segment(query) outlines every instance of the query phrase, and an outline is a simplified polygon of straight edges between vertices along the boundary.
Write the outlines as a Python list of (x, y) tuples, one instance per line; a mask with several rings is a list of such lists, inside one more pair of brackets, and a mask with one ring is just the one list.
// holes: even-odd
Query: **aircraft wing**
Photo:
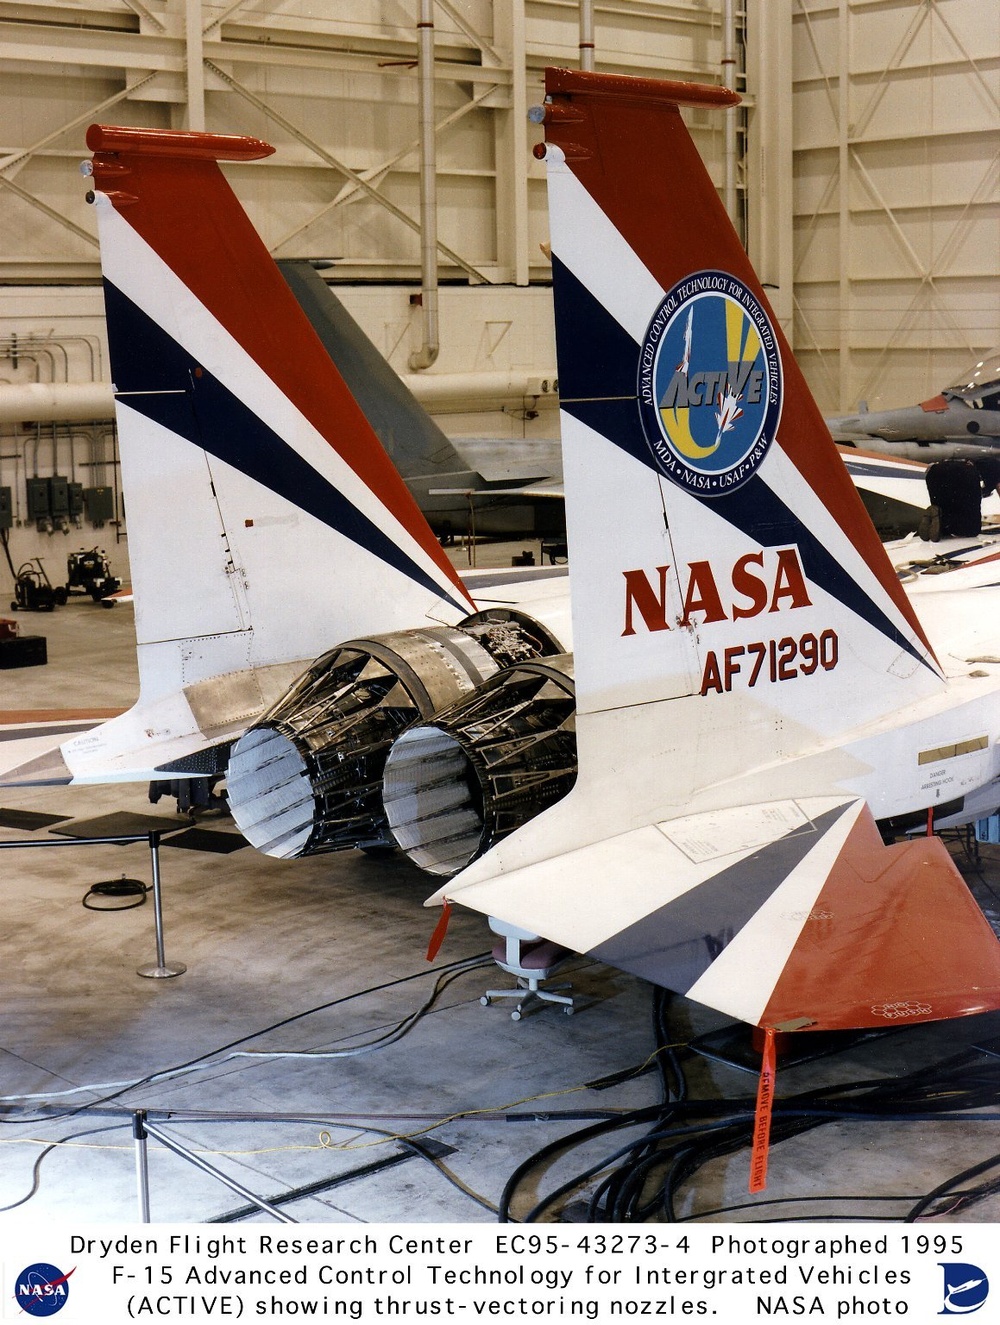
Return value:
[(520, 490), (522, 495), (544, 500), (545, 499), (564, 500), (564, 485), (561, 477), (548, 479), (543, 479), (524, 485)]
[(929, 503), (925, 481), (926, 465), (917, 462), (851, 449), (840, 450), (847, 470), (856, 488), (867, 491), (924, 509)]
[(561, 479), (548, 479), (543, 478), (524, 482), (498, 482), (485, 485), (452, 487), (430, 488), (429, 496), (462, 496), (468, 498), (488, 499), (492, 501), (530, 498), (544, 500), (564, 500), (564, 487)]
[(631, 830), (550, 859), (497, 874), (503, 843), (428, 899), (427, 905), (453, 900), (621, 968), (750, 1024), (828, 1030), (938, 1019), (988, 1010), (1000, 995), (996, 938), (940, 840), (931, 836), (885, 847), (864, 800), (812, 797), (692, 814)]

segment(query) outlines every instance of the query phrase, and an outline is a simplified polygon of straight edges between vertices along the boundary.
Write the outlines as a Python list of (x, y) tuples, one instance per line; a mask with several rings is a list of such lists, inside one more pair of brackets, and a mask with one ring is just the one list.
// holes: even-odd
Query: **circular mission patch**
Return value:
[(782, 402), (782, 373), (776, 338), (770, 320), (754, 294), (738, 279), (722, 271), (701, 271), (684, 278), (668, 292), (650, 322), (640, 351), (638, 393), (643, 430), (659, 469), (678, 485), (705, 496), (722, 495), (743, 485), (761, 464), (777, 431)]

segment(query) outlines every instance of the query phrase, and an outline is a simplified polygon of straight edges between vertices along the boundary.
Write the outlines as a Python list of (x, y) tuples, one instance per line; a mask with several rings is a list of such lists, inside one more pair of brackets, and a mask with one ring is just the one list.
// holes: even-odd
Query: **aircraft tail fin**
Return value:
[[(865, 797), (882, 793), (879, 759), (896, 756), (886, 740), (874, 754), (861, 741), (883, 738), (902, 710), (930, 713), (947, 687), (941, 668), (885, 554), (680, 115), (680, 105), (724, 107), (734, 99), (723, 89), (549, 69), (545, 118), (576, 676), (578, 778), (566, 798), (499, 843), (428, 900), (451, 899), (641, 975), (750, 1022), (835, 1027), (948, 1017), (1000, 1006), (1000, 948), (940, 841), (884, 847)], [(917, 796), (918, 747), (903, 742)]]
[[(578, 704), (581, 713), (698, 696), (717, 730), (725, 707), (758, 714), (772, 753), (791, 752), (814, 727), (829, 737), (942, 687), (942, 674), (681, 117), (679, 105), (723, 106), (732, 96), (723, 89), (554, 70), (547, 74), (546, 130), (565, 475), (573, 578)], [(719, 738), (714, 778), (725, 775), (725, 737)]]
[(281, 259), (276, 264), (403, 480), (437, 474), (450, 476), (470, 469), (449, 439), (384, 358), (310, 261), (303, 259)]
[(93, 125), (88, 133), (93, 172), (129, 534), (142, 692), (147, 700), (215, 676), (313, 658), (338, 639), (413, 625), (428, 616), (454, 622), (470, 609), (467, 595), (406, 488), (220, 170), (218, 161), (246, 163), (271, 154), (269, 145), (249, 138)]

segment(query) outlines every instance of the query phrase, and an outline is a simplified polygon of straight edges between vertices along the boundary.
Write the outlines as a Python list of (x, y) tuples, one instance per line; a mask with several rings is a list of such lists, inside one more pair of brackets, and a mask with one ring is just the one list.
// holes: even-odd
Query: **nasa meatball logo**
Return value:
[(738, 279), (721, 271), (703, 271), (685, 278), (669, 291), (650, 322), (640, 351), (638, 393), (643, 430), (658, 468), (677, 484), (701, 495), (718, 496), (738, 488), (749, 480), (765, 457), (777, 431), (782, 401), (782, 372), (775, 334), (768, 316), (752, 292)]
[(66, 1305), (69, 1293), (69, 1279), (73, 1272), (64, 1273), (52, 1264), (40, 1262), (27, 1266), (16, 1278), (15, 1301), (26, 1314), (36, 1317), (45, 1317), (54, 1315)]

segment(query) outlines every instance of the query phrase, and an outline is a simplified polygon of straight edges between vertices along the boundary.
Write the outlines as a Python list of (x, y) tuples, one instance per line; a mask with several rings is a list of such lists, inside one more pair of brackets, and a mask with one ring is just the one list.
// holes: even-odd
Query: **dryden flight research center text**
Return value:
[(714, 1317), (718, 1322), (802, 1318), (834, 1321), (879, 1318), (929, 1321), (953, 1314), (973, 1314), (987, 1304), (998, 1254), (988, 1226), (962, 1225), (931, 1233), (900, 1232), (898, 1226), (866, 1225), (863, 1233), (817, 1224), (806, 1235), (779, 1229), (745, 1235), (746, 1225), (672, 1225), (630, 1234), (601, 1226), (561, 1225), (553, 1232), (524, 1232), (508, 1227), (448, 1226), (442, 1231), (384, 1228), (338, 1235), (324, 1225), (289, 1233), (256, 1230), (224, 1235), (175, 1226), (154, 1234), (20, 1230), (3, 1249), (4, 1305), (0, 1319), (61, 1313), (65, 1322), (96, 1318), (109, 1322), (174, 1318), (414, 1320), (422, 1317), (597, 1320)]

